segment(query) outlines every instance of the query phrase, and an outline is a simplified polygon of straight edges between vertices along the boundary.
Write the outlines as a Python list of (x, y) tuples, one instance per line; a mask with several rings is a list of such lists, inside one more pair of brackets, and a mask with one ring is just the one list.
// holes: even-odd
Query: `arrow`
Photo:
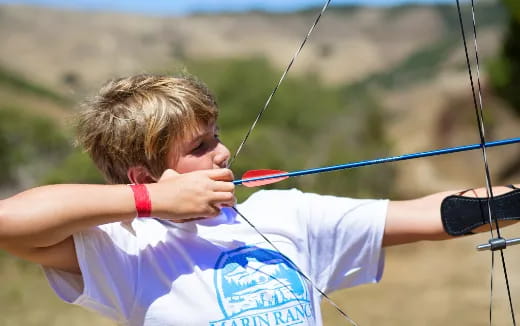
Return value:
[[(245, 172), (241, 179), (234, 180), (232, 184), (239, 185), (243, 185), (247, 187), (256, 187), (275, 183), (294, 176), (298, 176), (354, 168), (365, 166), (385, 163), (412, 159), (454, 153), (478, 149), (482, 146), (479, 142), (478, 144), (465, 145), (461, 146), (428, 151), (414, 153), (362, 161), (330, 166), (288, 172), (279, 170), (252, 170)], [(511, 138), (490, 142), (484, 144), (485, 147), (494, 147), (516, 143), (520, 143), (520, 138)]]

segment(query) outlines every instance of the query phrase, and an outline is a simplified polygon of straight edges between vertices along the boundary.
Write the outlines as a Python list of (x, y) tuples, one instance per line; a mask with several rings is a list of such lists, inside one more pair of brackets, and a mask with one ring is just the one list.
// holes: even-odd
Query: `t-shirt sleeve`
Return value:
[(353, 199), (330, 196), (323, 196), (303, 193), (303, 202), (300, 206), (301, 212), (308, 220), (308, 227), (307, 234), (311, 259), (311, 272), (320, 288), (328, 292), (361, 284), (378, 282), (381, 278), (384, 265), (384, 253), (382, 246), (388, 200)]
[(69, 303), (80, 305), (103, 315), (118, 322), (125, 322), (130, 315), (134, 300), (136, 296), (137, 274), (138, 262), (136, 238), (132, 236), (118, 222), (95, 227), (73, 235), (77, 256), (81, 271), (81, 275), (70, 273), (55, 269), (43, 267), (44, 272), (52, 288), (61, 299)]

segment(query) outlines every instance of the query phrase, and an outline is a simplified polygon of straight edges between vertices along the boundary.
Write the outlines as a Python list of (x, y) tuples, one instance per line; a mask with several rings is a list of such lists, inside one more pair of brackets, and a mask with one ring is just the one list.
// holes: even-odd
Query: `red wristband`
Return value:
[(151, 215), (152, 207), (150, 197), (147, 188), (145, 184), (129, 184), (133, 192), (137, 214), (137, 217), (150, 217)]

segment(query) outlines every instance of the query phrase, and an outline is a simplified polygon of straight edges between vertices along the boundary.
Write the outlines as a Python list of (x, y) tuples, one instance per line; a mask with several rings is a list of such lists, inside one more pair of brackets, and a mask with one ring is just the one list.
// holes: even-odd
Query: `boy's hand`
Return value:
[(234, 179), (232, 171), (228, 169), (221, 169), (203, 170), (180, 174), (171, 169), (167, 169), (163, 174), (157, 183), (147, 185), (152, 203), (152, 216), (168, 219), (177, 222), (185, 222), (193, 219), (202, 218), (214, 217), (218, 215), (222, 207), (235, 205), (234, 189), (234, 185), (231, 181)]

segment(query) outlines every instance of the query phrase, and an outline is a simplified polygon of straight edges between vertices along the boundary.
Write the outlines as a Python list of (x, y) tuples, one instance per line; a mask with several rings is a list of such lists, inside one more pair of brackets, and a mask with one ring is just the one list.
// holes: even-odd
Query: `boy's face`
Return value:
[(168, 158), (169, 164), (168, 168), (172, 168), (179, 173), (185, 173), (200, 170), (222, 168), (226, 167), (230, 157), (230, 153), (226, 146), (221, 143), (218, 134), (218, 129), (213, 121), (207, 125), (200, 125), (198, 132), (192, 137), (185, 139), (178, 148), (180, 152), (178, 154), (177, 160), (174, 159), (171, 152)]

